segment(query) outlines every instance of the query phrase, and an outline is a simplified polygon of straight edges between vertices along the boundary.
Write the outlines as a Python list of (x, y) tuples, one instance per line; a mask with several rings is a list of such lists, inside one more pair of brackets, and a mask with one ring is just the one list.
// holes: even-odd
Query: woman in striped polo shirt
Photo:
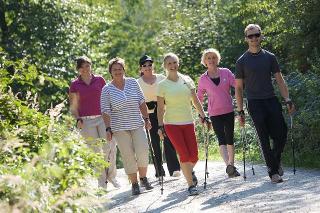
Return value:
[(137, 173), (139, 171), (140, 185), (149, 190), (153, 188), (146, 177), (148, 163), (148, 143), (145, 128), (150, 129), (151, 127), (146, 104), (141, 90), (137, 82), (134, 78), (129, 78), (125, 77), (125, 61), (119, 57), (109, 60), (109, 71), (112, 77), (111, 83), (102, 89), (101, 98), (101, 111), (106, 126), (107, 140), (111, 141), (113, 136), (115, 138), (122, 157), (125, 171), (129, 178), (132, 184), (132, 194), (136, 195), (140, 194), (140, 189), (137, 177)]

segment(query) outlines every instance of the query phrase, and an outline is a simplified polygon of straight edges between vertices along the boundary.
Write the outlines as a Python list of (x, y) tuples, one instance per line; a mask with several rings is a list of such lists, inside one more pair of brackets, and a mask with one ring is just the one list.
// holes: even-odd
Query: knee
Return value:
[(227, 145), (234, 145), (234, 141), (232, 140), (230, 141), (229, 142), (228, 140)]
[(191, 154), (189, 158), (189, 162), (196, 163), (198, 160), (198, 151), (196, 148)]
[(198, 156), (196, 156), (192, 158), (191, 157), (190, 162), (191, 162), (195, 164), (196, 162), (197, 164), (198, 159), (199, 161)]
[(185, 155), (179, 155), (180, 161), (182, 163), (190, 162), (189, 161), (189, 157)]
[(223, 145), (227, 145), (228, 144), (224, 141), (220, 141), (218, 142), (219, 146)]

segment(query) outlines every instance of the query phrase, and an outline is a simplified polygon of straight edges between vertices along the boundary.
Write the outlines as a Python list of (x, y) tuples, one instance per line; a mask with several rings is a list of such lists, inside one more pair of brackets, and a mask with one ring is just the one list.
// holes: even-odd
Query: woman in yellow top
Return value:
[[(157, 105), (157, 91), (158, 83), (162, 80), (166, 78), (163, 74), (157, 74), (156, 75), (152, 57), (145, 55), (140, 58), (139, 62), (140, 68), (140, 73), (141, 77), (137, 81), (141, 88), (147, 105), (148, 109), (149, 116), (152, 128), (150, 130), (150, 134), (152, 147), (154, 152), (154, 165), (156, 173), (155, 176), (157, 177), (161, 176), (165, 176), (165, 172), (162, 163), (162, 152), (160, 144), (160, 139), (158, 133)], [(174, 148), (167, 136), (163, 140), (164, 151), (168, 169), (170, 176), (176, 177), (180, 176), (180, 165)]]
[(193, 80), (189, 77), (178, 72), (179, 66), (179, 58), (173, 53), (169, 53), (164, 56), (163, 65), (167, 73), (167, 77), (159, 83), (157, 94), (157, 104), (158, 108), (157, 110), (159, 126), (158, 134), (162, 137), (166, 134), (169, 138), (179, 155), (180, 159), (180, 166), (188, 184), (188, 189), (189, 195), (199, 195), (196, 186), (198, 181), (193, 171), (194, 166), (198, 160), (198, 149), (195, 134), (194, 120), (192, 114), (192, 103), (199, 113), (202, 121), (208, 120), (196, 94)]

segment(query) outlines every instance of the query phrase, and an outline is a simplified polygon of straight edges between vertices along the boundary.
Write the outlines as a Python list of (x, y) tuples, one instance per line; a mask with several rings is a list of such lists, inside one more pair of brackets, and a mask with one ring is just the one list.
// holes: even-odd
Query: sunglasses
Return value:
[(247, 35), (246, 37), (250, 39), (252, 39), (254, 37), (259, 38), (261, 35), (261, 33), (257, 33), (255, 34)]
[(152, 67), (152, 64), (143, 64), (142, 67)]

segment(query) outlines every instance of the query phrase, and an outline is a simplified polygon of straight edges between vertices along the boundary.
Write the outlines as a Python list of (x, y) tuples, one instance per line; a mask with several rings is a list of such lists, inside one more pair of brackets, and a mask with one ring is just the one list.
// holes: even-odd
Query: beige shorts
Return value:
[(114, 132), (113, 137), (116, 139), (118, 147), (120, 151), (126, 174), (132, 174), (137, 173), (139, 167), (147, 167), (149, 162), (149, 150), (146, 132), (143, 126), (137, 129), (121, 131)]

